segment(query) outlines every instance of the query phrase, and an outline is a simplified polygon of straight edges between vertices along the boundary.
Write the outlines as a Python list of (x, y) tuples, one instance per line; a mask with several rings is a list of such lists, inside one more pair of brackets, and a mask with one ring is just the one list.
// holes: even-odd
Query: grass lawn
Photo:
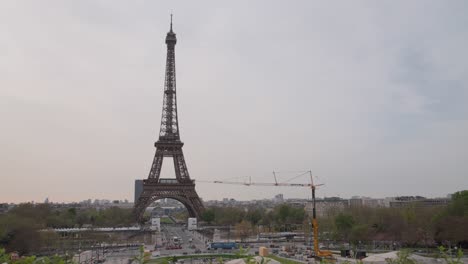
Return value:
[(303, 263), (289, 259), (284, 258), (276, 256), (277, 255), (268, 255), (268, 258), (270, 258), (275, 260), (281, 263), (282, 264), (303, 264)]
[[(234, 259), (248, 257), (244, 255), (239, 256), (239, 255), (234, 254), (207, 254), (205, 255), (194, 255), (174, 256), (160, 257), (156, 259), (151, 259), (148, 263), (166, 264), (169, 263), (174, 262), (181, 259), (186, 259), (195, 258), (199, 259), (202, 258), (213, 259), (223, 258), (224, 260), (229, 259)], [(282, 264), (303, 264), (303, 263), (289, 259), (276, 256), (277, 255), (268, 255), (268, 258), (274, 259)]]
[(183, 259), (198, 258), (196, 259), (205, 258), (212, 258), (219, 259), (217, 258), (230, 259), (234, 259), (246, 257), (247, 256), (241, 256), (234, 254), (207, 254), (205, 255), (191, 255), (175, 256), (162, 257), (155, 259), (150, 260), (148, 263), (155, 263), (162, 264), (171, 263), (176, 258), (175, 260)]
[(161, 218), (160, 221), (161, 224), (172, 224), (174, 223), (171, 218), (165, 217), (163, 218)]

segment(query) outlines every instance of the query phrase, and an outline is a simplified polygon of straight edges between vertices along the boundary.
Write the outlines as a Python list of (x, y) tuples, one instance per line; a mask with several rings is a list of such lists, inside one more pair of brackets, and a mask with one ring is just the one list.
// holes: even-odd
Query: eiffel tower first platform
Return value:
[[(147, 179), (143, 180), (142, 192), (135, 203), (134, 212), (138, 222), (142, 222), (144, 212), (151, 203), (159, 199), (168, 198), (174, 199), (182, 203), (187, 209), (190, 217), (200, 218), (202, 212), (204, 207), (195, 189), (195, 182), (190, 177), (184, 157), (182, 149), (184, 144), (180, 139), (177, 110), (176, 89), (175, 58), (175, 46), (177, 41), (176, 36), (172, 29), (172, 14), (171, 19), (170, 30), (166, 35), (167, 53), (164, 92), (161, 123), (158, 141), (155, 143), (156, 151), (152, 165)], [(162, 164), (164, 157), (173, 157), (176, 178), (160, 178)]]

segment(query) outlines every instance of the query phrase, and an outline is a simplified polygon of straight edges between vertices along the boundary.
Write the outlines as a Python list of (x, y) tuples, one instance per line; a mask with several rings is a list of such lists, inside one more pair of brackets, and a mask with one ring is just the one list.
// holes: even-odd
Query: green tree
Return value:
[(243, 221), (235, 225), (235, 229), (236, 235), (241, 239), (239, 240), (244, 241), (251, 233), (252, 227), (250, 223), (248, 221), (244, 220)]
[(245, 263), (250, 263), (253, 257), (253, 256), (249, 254), (249, 252), (250, 248), (243, 248), (241, 245), (238, 250), (235, 254), (237, 260), (238, 259), (243, 258)]
[(291, 207), (285, 204), (282, 205), (278, 207), (276, 211), (276, 219), (279, 223), (283, 224), (287, 222), (288, 216), (290, 215), (290, 211)]
[(202, 220), (208, 223), (209, 224), (215, 220), (215, 213), (213, 209), (207, 209), (204, 211), (203, 212), (201, 216)]
[(348, 240), (349, 238), (350, 233), (352, 229), (355, 224), (355, 221), (352, 215), (339, 213), (340, 214), (335, 217), (335, 224), (338, 231), (343, 235), (344, 239)]
[(435, 227), (435, 239), (438, 241), (450, 241), (455, 244), (457, 244), (467, 240), (466, 235), (468, 232), (468, 225), (466, 224), (468, 221), (468, 189), (463, 191), (457, 192), (452, 195), (452, 199), (446, 210), (437, 215), (434, 219)]
[(0, 247), (5, 247), (9, 251), (18, 251), (21, 255), (37, 249), (41, 246), (41, 241), (38, 229), (42, 226), (31, 218), (23, 218), (16, 215), (8, 215), (0, 218), (0, 229), (4, 230), (1, 238), (0, 239)]
[(296, 208), (286, 204), (283, 204), (273, 209), (273, 213), (274, 221), (276, 225), (285, 226), (285, 225), (298, 224), (302, 224), (305, 218), (305, 213), (304, 208)]
[(10, 256), (7, 254), (6, 253), (5, 249), (1, 248), (0, 249), (0, 263), (8, 263), (9, 260), (10, 262)]
[(440, 256), (444, 259), (447, 264), (461, 264), (464, 262), (460, 259), (463, 257), (463, 251), (460, 249), (457, 250), (456, 255), (454, 258), (451, 254), (447, 254), (446, 250), (443, 246), (439, 246), (441, 247), (438, 247), (439, 253)]
[(132, 262), (135, 262), (139, 264), (144, 264), (149, 263), (149, 257), (144, 251), (144, 246), (140, 246), (139, 250), (139, 254), (137, 256), (133, 257)]
[(468, 190), (464, 190), (464, 191), (457, 192), (452, 195), (452, 199), (447, 210), (449, 215), (456, 216), (468, 216)]
[(260, 221), (261, 220), (264, 213), (263, 214), (263, 210), (259, 209), (252, 209), (248, 211), (246, 215), (246, 219), (253, 225), (257, 225)]
[(62, 257), (55, 255), (57, 256), (47, 257), (42, 257), (36, 258), (38, 257), (34, 256), (23, 257), (18, 260), (11, 261), (11, 255), (6, 253), (5, 249), (1, 248), (0, 249), (0, 263), (24, 264), (61, 264), (72, 263), (65, 261)]
[(364, 241), (369, 240), (369, 228), (367, 224), (356, 224), (352, 226), (350, 231), (349, 232), (349, 238), (353, 243), (357, 243), (359, 241)]

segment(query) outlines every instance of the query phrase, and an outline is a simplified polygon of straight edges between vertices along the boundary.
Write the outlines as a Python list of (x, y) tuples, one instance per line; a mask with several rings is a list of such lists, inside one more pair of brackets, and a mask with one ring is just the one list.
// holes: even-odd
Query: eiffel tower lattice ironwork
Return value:
[[(177, 200), (183, 204), (187, 209), (190, 216), (200, 218), (202, 212), (204, 207), (195, 189), (195, 182), (190, 177), (184, 157), (182, 149), (184, 144), (180, 139), (177, 110), (176, 89), (175, 58), (175, 46), (177, 41), (176, 36), (172, 29), (172, 14), (171, 17), (171, 25), (165, 41), (167, 45), (167, 54), (165, 78), (164, 94), (161, 123), (158, 142), (155, 142), (156, 151), (149, 175), (147, 179), (143, 180), (142, 192), (135, 203), (134, 212), (138, 221), (141, 222), (146, 208), (154, 201), (165, 198), (169, 198)], [(160, 178), (161, 169), (164, 157), (172, 157), (174, 165), (176, 178)]]

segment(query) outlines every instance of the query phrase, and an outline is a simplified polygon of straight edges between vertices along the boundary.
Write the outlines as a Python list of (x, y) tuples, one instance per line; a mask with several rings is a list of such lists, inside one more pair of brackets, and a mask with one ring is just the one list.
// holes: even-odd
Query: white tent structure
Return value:
[(367, 257), (361, 260), (365, 263), (377, 263), (375, 264), (382, 263), (386, 263), (386, 260), (389, 259), (395, 259), (399, 257), (397, 255), (398, 251), (393, 251), (389, 252), (380, 254), (374, 254)]

